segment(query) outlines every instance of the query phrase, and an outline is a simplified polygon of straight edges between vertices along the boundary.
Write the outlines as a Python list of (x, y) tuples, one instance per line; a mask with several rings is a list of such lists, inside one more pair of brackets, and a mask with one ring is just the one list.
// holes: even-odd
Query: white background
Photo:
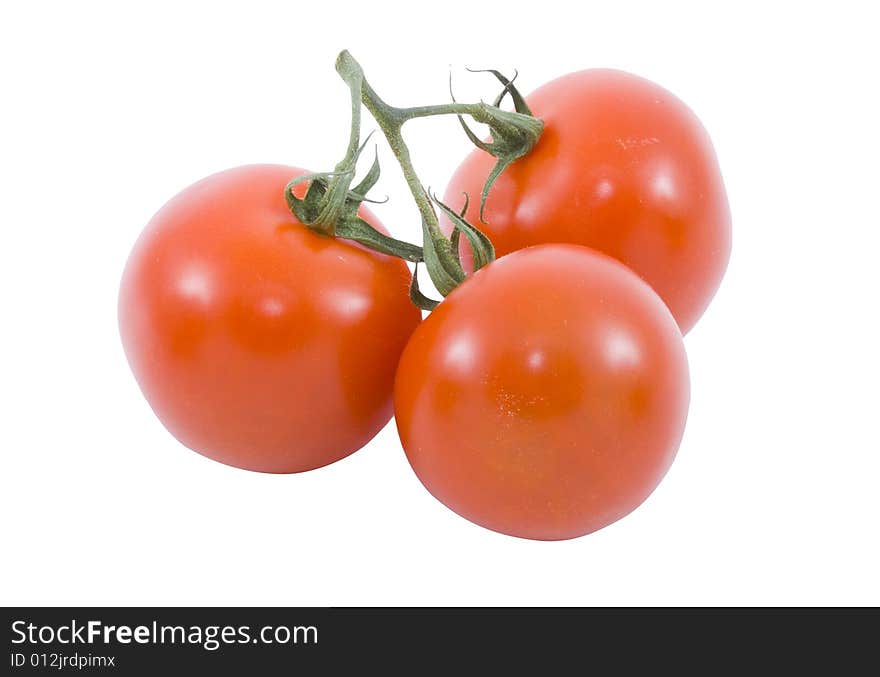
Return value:
[[(0, 602), (8, 604), (880, 604), (878, 291), (880, 212), (876, 23), (867, 15), (869, 3), (732, 3), (724, 10), (712, 3), (507, 2), (389, 3), (287, 2), (5, 3), (0, 13), (0, 195), (0, 289), (2, 421), (0, 425)], [(467, 74), (464, 66), (518, 68), (524, 92), (568, 71), (604, 65), (634, 71), (671, 89), (696, 111), (714, 138), (734, 213), (734, 250), (728, 273), (713, 305), (686, 340), (692, 371), (692, 406), (686, 435), (674, 467), (656, 493), (633, 515), (595, 534), (559, 544), (524, 541), (485, 531), (452, 514), (425, 491), (410, 470), (390, 424), (366, 449), (326, 469), (294, 476), (259, 475), (219, 465), (181, 447), (153, 417), (126, 365), (116, 330), (116, 289), (127, 253), (144, 224), (169, 196), (206, 174), (248, 162), (279, 162), (329, 170), (346, 147), (347, 91), (332, 69), (336, 52), (347, 46), (362, 63), (375, 88), (393, 103), (444, 102), (451, 67), (460, 100), (488, 97), (496, 88), (488, 76)], [(422, 179), (439, 191), (469, 146), (453, 119), (414, 123), (409, 134)], [(393, 199), (376, 210), (395, 235), (417, 238), (418, 218), (388, 151), (381, 147), (385, 175), (376, 193)]]

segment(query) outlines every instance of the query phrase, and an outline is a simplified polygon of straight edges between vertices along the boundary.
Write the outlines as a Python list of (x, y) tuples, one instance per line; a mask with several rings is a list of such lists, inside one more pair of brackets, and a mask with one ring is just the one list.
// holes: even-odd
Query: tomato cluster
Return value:
[[(495, 178), (483, 204), (473, 199), (461, 216), (444, 220), (447, 235), (466, 227), (467, 237), (451, 237), (453, 289), (425, 320), (413, 302), (412, 275), (379, 221), (358, 202), (364, 195), (293, 167), (266, 165), (239, 167), (208, 177), (181, 192), (157, 213), (138, 240), (124, 270), (119, 297), (119, 329), (130, 366), (150, 406), (169, 431), (184, 445), (219, 462), (255, 471), (285, 473), (310, 470), (340, 460), (368, 442), (395, 415), (402, 446), (418, 478), (437, 499), (470, 521), (503, 533), (540, 540), (570, 539), (606, 526), (633, 510), (654, 490), (675, 456), (687, 418), (690, 378), (681, 334), (695, 323), (718, 286), (730, 252), (730, 217), (723, 184), (710, 141), (696, 117), (674, 96), (650, 82), (624, 73), (603, 70), (574, 73), (547, 84), (517, 105), (544, 122), (539, 140)], [(493, 156), (482, 147), (465, 159), (447, 188), (446, 205), (462, 194), (479, 195), (492, 170)], [(346, 197), (342, 213), (364, 238), (313, 228), (308, 216), (328, 214), (306, 202)], [(497, 256), (471, 261), (477, 226), (494, 246)], [(426, 239), (423, 261), (432, 264)]]

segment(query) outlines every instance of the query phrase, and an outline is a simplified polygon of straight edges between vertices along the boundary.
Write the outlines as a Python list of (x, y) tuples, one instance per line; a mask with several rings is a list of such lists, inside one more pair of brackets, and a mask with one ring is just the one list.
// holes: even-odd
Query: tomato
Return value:
[(653, 491), (673, 459), (683, 433), (689, 399), (688, 371), (682, 337), (671, 314), (652, 289), (618, 261), (576, 245), (544, 245), (521, 250), (487, 265), (454, 290), (415, 331), (401, 358), (395, 385), (395, 418), (406, 455), (420, 480), (435, 497), (468, 520), (501, 533), (539, 540), (568, 539), (600, 529), (632, 511)]
[[(663, 298), (685, 333), (693, 326), (708, 305), (723, 276), (730, 254), (730, 214), (725, 189), (711, 141), (695, 115), (675, 96), (648, 80), (615, 70), (587, 70), (566, 75), (543, 86), (526, 99), (534, 115), (544, 120), (545, 129), (534, 150), (505, 170), (490, 191), (484, 210), (485, 225), (479, 221), (479, 200), (472, 199), (466, 216), (490, 237), (499, 256), (530, 245), (553, 242), (575, 243), (595, 248), (623, 262), (649, 283)], [(458, 167), (445, 193), (445, 203), (456, 207), (462, 200), (462, 193), (478, 197), (495, 159), (477, 149)], [(463, 258), (468, 259), (467, 245), (463, 242)]]
[[(251, 470), (276, 473), (302, 472), (341, 459), (367, 443), (390, 419), (394, 375), (399, 356), (421, 316), (408, 299), (409, 270), (402, 261), (372, 252), (352, 242), (318, 235), (300, 224), (289, 211), (283, 194), (288, 180), (305, 172), (292, 166), (257, 165), (235, 168), (206, 178), (181, 192), (157, 213), (138, 240), (126, 266), (119, 296), (119, 327), (128, 361), (148, 402), (168, 430), (186, 446), (219, 462)], [(359, 214), (379, 229), (378, 221), (364, 208)]]

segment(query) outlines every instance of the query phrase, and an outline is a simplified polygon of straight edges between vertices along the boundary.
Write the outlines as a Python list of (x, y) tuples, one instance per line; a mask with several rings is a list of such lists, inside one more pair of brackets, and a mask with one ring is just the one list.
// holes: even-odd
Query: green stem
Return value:
[(344, 165), (348, 166), (347, 163), (353, 163), (357, 158), (360, 146), (361, 99), (361, 91), (356, 85), (350, 88), (351, 119), (349, 143), (347, 149), (346, 154), (340, 165)]
[(421, 107), (414, 109), (397, 108), (386, 103), (367, 82), (359, 64), (346, 50), (337, 57), (336, 69), (349, 86), (353, 95), (359, 94), (363, 103), (376, 120), (402, 170), (406, 182), (421, 215), (425, 232), (424, 253), (428, 270), (438, 290), (445, 295), (466, 277), (457, 256), (457, 252), (453, 252), (450, 241), (441, 231), (438, 218), (428, 194), (418, 177), (413, 165), (409, 149), (402, 135), (402, 126), (406, 121), (415, 117), (445, 113), (468, 112), (461, 110), (472, 106), (459, 104), (448, 104)]
[(470, 104), (451, 102), (442, 104), (412, 107), (396, 109), (402, 113), (402, 117), (406, 119), (444, 115), (469, 115), (475, 118), (481, 116), (483, 110), (481, 104)]
[[(362, 76), (361, 97), (364, 105), (376, 120), (402, 170), (405, 179), (425, 223), (429, 229), (439, 231), (439, 223), (429, 197), (414, 168), (408, 146), (403, 138), (402, 127), (406, 121), (415, 117), (443, 114), (438, 109), (445, 109), (458, 104), (419, 107), (423, 110), (438, 110), (420, 115), (414, 115), (411, 111), (420, 109), (407, 109), (390, 106), (382, 99)], [(340, 57), (346, 56), (353, 59), (347, 52), (343, 52)]]
[[(472, 104), (453, 102), (443, 104), (409, 107), (394, 107), (385, 102), (368, 83), (359, 65), (347, 51), (342, 51), (337, 61), (337, 68), (357, 69), (361, 96), (364, 104), (377, 121), (403, 170), (404, 176), (423, 217), (430, 228), (436, 219), (431, 203), (413, 168), (408, 148), (402, 137), (402, 127), (406, 121), (419, 118), (446, 115), (469, 116), (477, 122), (503, 124), (511, 130), (524, 129), (533, 133), (536, 141), (543, 126), (539, 120), (526, 113), (504, 111), (481, 102)], [(480, 144), (484, 149), (488, 149), (488, 145)], [(523, 155), (528, 148), (523, 148)]]
[[(353, 121), (358, 114), (354, 112), (356, 98), (361, 101), (374, 117), (387, 140), (399, 165), (422, 218), (424, 240), (422, 250), (423, 260), (437, 290), (445, 296), (466, 278), (457, 251), (458, 237), (453, 241), (442, 233), (434, 206), (435, 202), (452, 221), (454, 230), (465, 235), (474, 253), (475, 270), (495, 259), (493, 245), (485, 235), (427, 192), (415, 171), (409, 149), (403, 137), (402, 127), (408, 120), (439, 115), (456, 115), (473, 143), (495, 157), (497, 161), (484, 186), (481, 196), (481, 214), (490, 187), (499, 174), (511, 163), (531, 150), (541, 134), (544, 124), (533, 116), (510, 81), (499, 73), (491, 71), (514, 97), (516, 111), (506, 111), (482, 102), (474, 104), (451, 103), (403, 108), (393, 106), (384, 101), (367, 82), (360, 64), (345, 50), (337, 57), (336, 70), (352, 91)], [(463, 115), (489, 126), (492, 142), (481, 141), (465, 124)], [(411, 296), (420, 307), (427, 308), (431, 302), (424, 299), (414, 280)], [(500, 103), (503, 93), (495, 103)]]
[(312, 229), (322, 234), (332, 236), (336, 235), (336, 228), (345, 205), (347, 195), (353, 178), (360, 149), (361, 94), (357, 87), (351, 87), (351, 114), (350, 137), (345, 156), (335, 167), (334, 171), (329, 176), (326, 189), (325, 206), (313, 222), (309, 224)]

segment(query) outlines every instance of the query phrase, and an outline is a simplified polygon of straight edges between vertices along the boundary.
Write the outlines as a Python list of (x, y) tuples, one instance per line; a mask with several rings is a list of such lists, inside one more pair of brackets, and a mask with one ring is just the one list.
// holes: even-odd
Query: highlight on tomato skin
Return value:
[[(391, 418), (394, 373), (401, 353), (421, 314), (408, 300), (409, 271), (404, 261), (373, 252), (353, 242), (318, 235), (297, 222), (283, 198), (287, 182), (306, 171), (280, 165), (251, 165), (217, 173), (183, 190), (156, 214), (138, 240), (125, 267), (119, 294), (119, 329), (129, 364), (150, 406), (168, 430), (184, 445), (219, 462), (246, 469), (274, 473), (299, 472), (323, 466), (349, 455), (367, 443)], [(381, 223), (363, 207), (359, 214), (382, 231)]]
[[(615, 70), (595, 69), (570, 73), (541, 86), (525, 99), (534, 115), (545, 121), (542, 136), (531, 152), (508, 167), (491, 187), (481, 222), (478, 196), (495, 160), (482, 150), (473, 150), (457, 168), (446, 189), (444, 201), (456, 210), (463, 204), (463, 193), (472, 197), (465, 217), (489, 236), (499, 257), (532, 244), (571, 243), (595, 248), (623, 262), (648, 282), (668, 305), (684, 334), (692, 328), (706, 309), (724, 276), (731, 250), (731, 218), (725, 187), (711, 139), (695, 114), (671, 92), (641, 77)], [(466, 242), (461, 244), (463, 262), (468, 268), (470, 253)], [(447, 218), (443, 229), (448, 233), (452, 228)]]
[(689, 400), (689, 377), (682, 337), (672, 315), (654, 291), (629, 269), (607, 256), (577, 245), (541, 245), (517, 251), (486, 266), (454, 290), (414, 332), (401, 358), (395, 385), (395, 417), (405, 453), (421, 483), (442, 503), (474, 523), (505, 534), (537, 540), (559, 540), (577, 537), (607, 526), (638, 507), (660, 482), (676, 454), (684, 430)]

